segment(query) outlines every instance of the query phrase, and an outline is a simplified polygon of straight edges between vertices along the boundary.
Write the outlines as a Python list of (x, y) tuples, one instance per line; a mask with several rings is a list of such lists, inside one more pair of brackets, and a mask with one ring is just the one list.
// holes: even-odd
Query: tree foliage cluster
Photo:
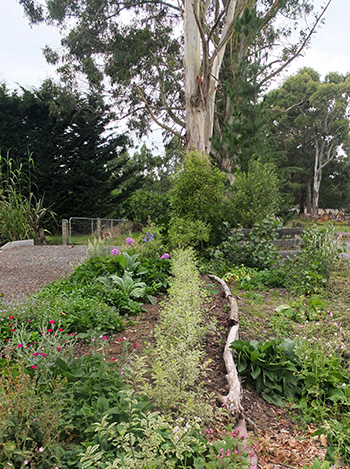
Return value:
[[(38, 160), (36, 178), (40, 191), (49, 190), (47, 198), (59, 215), (114, 216), (129, 216), (144, 224), (148, 219), (177, 218), (173, 235), (194, 223), (187, 235), (193, 238), (191, 231), (201, 232), (202, 241), (212, 237), (222, 221), (252, 226), (262, 214), (275, 212), (280, 202), (277, 193), (277, 175), (284, 190), (283, 199), (286, 207), (297, 204), (314, 212), (329, 199), (322, 194), (330, 185), (321, 181), (333, 181), (346, 199), (347, 188), (345, 179), (347, 160), (339, 155), (339, 147), (346, 151), (348, 130), (348, 77), (332, 73), (322, 83), (316, 71), (304, 70), (290, 78), (280, 87), (264, 96), (267, 85), (307, 46), (328, 5), (321, 12), (315, 13), (312, 2), (292, 0), (230, 0), (223, 5), (210, 1), (203, 5), (197, 0), (125, 3), (119, 0), (53, 0), (39, 3), (34, 0), (20, 0), (25, 12), (33, 24), (44, 22), (66, 27), (60, 54), (46, 47), (46, 59), (56, 64), (67, 86), (63, 89), (48, 82), (35, 92), (25, 91), (21, 98), (3, 88), (2, 96), (6, 106), (16, 104), (21, 126), (8, 116), (16, 142), (20, 140), (19, 159), (29, 149)], [(173, 148), (163, 157), (155, 157), (145, 146), (131, 157), (126, 152), (127, 138), (111, 133), (111, 123), (126, 117), (130, 130), (144, 136), (152, 120), (162, 127), (166, 135), (176, 135), (172, 142), (182, 141), (184, 149), (204, 150), (218, 166), (207, 170), (193, 158), (187, 158), (181, 172), (176, 172), (179, 161)], [(74, 91), (83, 76), (87, 77), (90, 90), (85, 97)], [(6, 137), (12, 133), (0, 129), (0, 144), (17, 148)], [(228, 187), (220, 171), (227, 172), (233, 189)], [(258, 158), (272, 166), (254, 166)], [(26, 139), (15, 133), (24, 128)], [(280, 18), (287, 15), (289, 22), (281, 23)], [(272, 191), (266, 189), (270, 177)], [(172, 183), (168, 176), (175, 172)], [(332, 197), (339, 200), (333, 189)]]
[[(0, 89), (0, 146), (3, 154), (10, 152), (11, 157), (26, 170), (31, 172), (33, 193), (38, 197), (45, 195), (46, 206), (52, 206), (59, 218), (74, 216), (106, 216), (116, 204), (125, 198), (140, 185), (144, 163), (131, 158), (127, 153), (128, 139), (125, 135), (114, 135), (109, 132), (109, 120), (106, 114), (106, 109), (97, 94), (84, 97), (47, 81), (38, 90), (30, 91), (22, 88), (22, 93), (10, 92), (3, 84)], [(35, 165), (30, 169), (26, 165), (29, 153)], [(111, 191), (119, 187), (115, 193)]]

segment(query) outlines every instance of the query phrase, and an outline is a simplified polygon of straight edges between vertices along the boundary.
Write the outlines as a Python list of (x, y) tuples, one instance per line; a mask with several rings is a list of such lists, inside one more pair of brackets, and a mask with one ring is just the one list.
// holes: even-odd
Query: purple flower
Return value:
[(132, 238), (128, 237), (127, 239), (126, 237), (126, 244), (130, 245), (131, 246), (135, 245), (134, 244), (134, 240)]
[(120, 253), (119, 249), (115, 248), (113, 249), (112, 250), (112, 256), (120, 255)]
[(159, 258), (164, 259), (168, 259), (170, 257), (169, 253), (165, 253)]

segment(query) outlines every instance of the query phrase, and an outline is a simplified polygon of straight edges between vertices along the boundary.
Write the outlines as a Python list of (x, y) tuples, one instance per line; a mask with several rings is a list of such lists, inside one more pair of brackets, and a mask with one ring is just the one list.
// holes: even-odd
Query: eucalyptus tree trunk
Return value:
[(324, 140), (316, 140), (315, 145), (315, 150), (314, 173), (313, 189), (312, 200), (312, 212), (314, 215), (318, 215), (320, 189), (322, 178), (322, 171), (325, 166), (331, 161), (332, 161), (336, 153), (334, 150), (334, 144), (330, 143), (327, 149), (327, 142)]
[(194, 149), (209, 154), (211, 145), (210, 141), (213, 132), (215, 100), (220, 71), (227, 43), (230, 39), (234, 24), (236, 0), (230, 0), (226, 3), (224, 11), (220, 13), (223, 18), (223, 26), (220, 35), (210, 51), (210, 40), (205, 31), (207, 30), (206, 15), (210, 6), (210, 0), (204, 4), (199, 0), (185, 0), (184, 5), (184, 69), (186, 124), (186, 150)]

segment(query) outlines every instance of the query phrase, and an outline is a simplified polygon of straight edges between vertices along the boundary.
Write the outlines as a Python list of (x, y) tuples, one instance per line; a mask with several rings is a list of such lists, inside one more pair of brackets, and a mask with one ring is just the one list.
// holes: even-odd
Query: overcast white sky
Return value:
[[(30, 27), (17, 0), (0, 0), (0, 30), (2, 35), (0, 49), (0, 81), (5, 81), (9, 88), (13, 89), (20, 85), (26, 88), (39, 87), (43, 80), (50, 76), (54, 76), (54, 67), (48, 65), (42, 54), (42, 49), (47, 43), (54, 48), (60, 47), (60, 39), (58, 31), (45, 25)], [(333, 0), (326, 14), (326, 22), (314, 38), (310, 49), (305, 52), (305, 57), (293, 63), (288, 70), (288, 74), (294, 73), (303, 66), (310, 66), (323, 75), (331, 71), (335, 71), (343, 73), (350, 72), (350, 0)], [(315, 0), (315, 7), (326, 4), (326, 0)]]

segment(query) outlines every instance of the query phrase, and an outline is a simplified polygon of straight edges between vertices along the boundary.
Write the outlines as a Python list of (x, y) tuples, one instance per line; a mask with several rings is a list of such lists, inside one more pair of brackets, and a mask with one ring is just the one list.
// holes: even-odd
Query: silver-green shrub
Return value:
[(203, 323), (202, 297), (199, 274), (195, 264), (194, 253), (191, 249), (175, 251), (172, 256), (172, 264), (173, 282), (169, 292), (169, 296), (162, 311), (160, 321), (154, 332), (154, 343), (147, 348), (144, 357), (138, 362), (138, 367), (144, 367), (146, 377), (143, 381), (143, 388), (148, 397), (155, 406), (164, 412), (187, 417), (195, 415), (205, 419), (211, 415), (211, 406), (202, 398), (205, 394), (201, 380), (208, 366), (202, 344), (202, 340), (208, 328)]

